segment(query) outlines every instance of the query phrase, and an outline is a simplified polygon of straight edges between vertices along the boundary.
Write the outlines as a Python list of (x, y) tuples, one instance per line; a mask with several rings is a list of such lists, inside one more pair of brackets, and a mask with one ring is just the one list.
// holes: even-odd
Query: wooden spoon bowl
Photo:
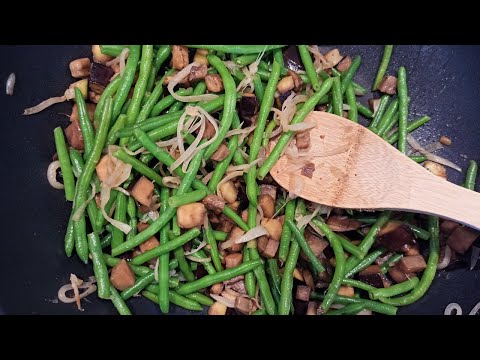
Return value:
[[(334, 207), (362, 210), (387, 209), (407, 211), (436, 215), (462, 223), (480, 230), (480, 194), (449, 182), (433, 174), (400, 152), (370, 130), (347, 119), (325, 112), (312, 112), (304, 121), (316, 123), (316, 127), (310, 130), (310, 149), (299, 152), (300, 158), (293, 158), (287, 151), (280, 158), (270, 172), (273, 178), (283, 187), (301, 197), (314, 202)], [(314, 169), (313, 173), (306, 171), (302, 163)], [(272, 141), (270, 149), (275, 145)]]

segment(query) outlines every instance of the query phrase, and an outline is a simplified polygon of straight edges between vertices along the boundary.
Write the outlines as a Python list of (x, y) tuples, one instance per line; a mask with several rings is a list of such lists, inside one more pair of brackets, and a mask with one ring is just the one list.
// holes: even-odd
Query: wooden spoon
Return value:
[[(433, 174), (401, 153), (381, 138), (366, 128), (344, 118), (324, 112), (312, 112), (304, 121), (316, 123), (317, 127), (310, 129), (310, 149), (298, 151), (302, 157), (294, 159), (284, 153), (270, 171), (273, 178), (284, 188), (307, 200), (333, 207), (368, 210), (372, 209), (387, 209), (416, 212), (436, 215), (462, 223), (476, 229), (480, 229), (480, 194), (456, 185)], [(314, 164), (314, 170), (310, 177), (302, 174), (301, 165), (309, 162)]]

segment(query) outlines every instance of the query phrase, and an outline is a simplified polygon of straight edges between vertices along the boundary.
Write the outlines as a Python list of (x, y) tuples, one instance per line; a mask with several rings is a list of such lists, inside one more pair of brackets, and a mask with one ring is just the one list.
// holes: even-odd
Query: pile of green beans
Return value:
[[(299, 226), (299, 218), (309, 216), (310, 203), (300, 198), (295, 199), (278, 189), (272, 210), (280, 227), (275, 231), (258, 215), (266, 212), (262, 185), (273, 184), (267, 175), (296, 135), (293, 131), (282, 132), (264, 160), (257, 161), (269, 146), (271, 134), (278, 129), (278, 120), (272, 116), (272, 108), (282, 109), (279, 85), (284, 77), (293, 75), (284, 61), (286, 45), (186, 45), (182, 52), (195, 54), (196, 61), (207, 65), (209, 75), (217, 75), (224, 89), (205, 102), (203, 95), (212, 92), (208, 79), (196, 79), (177, 86), (173, 95), (166, 85), (187, 63), (178, 68), (177, 45), (99, 45), (103, 54), (116, 58), (127, 46), (129, 54), (123, 73), (116, 76), (103, 90), (91, 120), (81, 90), (74, 88), (74, 98), (78, 111), (78, 123), (85, 146), (80, 150), (69, 147), (60, 126), (54, 129), (55, 146), (62, 175), (66, 200), (73, 202), (65, 237), (65, 254), (70, 257), (76, 253), (83, 263), (91, 261), (100, 300), (110, 300), (120, 315), (132, 315), (128, 305), (140, 295), (156, 304), (160, 312), (168, 313), (172, 305), (199, 312), (215, 305), (215, 296), (209, 296), (210, 287), (240, 279), (244, 282), (245, 294), (255, 305), (252, 315), (293, 315), (296, 286), (325, 282), (329, 285), (322, 294), (311, 287), (310, 295), (319, 315), (354, 315), (365, 309), (380, 314), (395, 315), (398, 306), (411, 304), (426, 293), (434, 277), (439, 255), (439, 218), (428, 217), (428, 228), (412, 214), (403, 215), (387, 210), (370, 213), (347, 209), (344, 214), (370, 228), (365, 232), (359, 229), (355, 240), (333, 231), (325, 215), (315, 215), (305, 226)], [(306, 72), (298, 74), (302, 84), (293, 90), (307, 99), (299, 104), (290, 124), (299, 124), (320, 105), (326, 105), (329, 112), (363, 125), (405, 154), (407, 149), (406, 136), (430, 120), (428, 116), (409, 121), (409, 100), (406, 68), (398, 67), (398, 96), (382, 94), (375, 113), (359, 100), (368, 90), (354, 79), (361, 66), (362, 58), (356, 55), (347, 70), (316, 68), (308, 45), (297, 45), (299, 60)], [(386, 288), (377, 288), (363, 281), (360, 272), (377, 261), (387, 250), (377, 244), (377, 234), (392, 219), (402, 219), (419, 241), (429, 241), (430, 247), (426, 269), (422, 274)], [(111, 156), (111, 164), (129, 164), (131, 169), (121, 184), (111, 185), (97, 167), (102, 156)], [(243, 248), (233, 251), (230, 247), (234, 245), (233, 232), (257, 230), (261, 223), (268, 236), (239, 244)], [(202, 110), (215, 118), (218, 126), (214, 137), (200, 139), (198, 134), (212, 124), (194, 123), (201, 117), (192, 116), (192, 109)], [(131, 283), (127, 288), (118, 286), (111, 275), (121, 263), (121, 258), (126, 258), (131, 272)], [(376, 92), (389, 67), (394, 45), (386, 45), (372, 88)], [(239, 195), (235, 201), (226, 202), (227, 196), (216, 192), (233, 170), (240, 173), (233, 181)], [(153, 186), (150, 206), (140, 201), (136, 184), (144, 176)], [(258, 103), (254, 117), (249, 119), (240, 110), (239, 99), (254, 95)], [(464, 187), (475, 190), (478, 166), (472, 159), (467, 172)], [(389, 276), (388, 271), (406, 254), (394, 253), (379, 267), (382, 276)], [(194, 145), (203, 148), (190, 154), (187, 165), (174, 167), (178, 155)], [(352, 298), (339, 295), (342, 286), (353, 287), (355, 294)], [(100, 193), (110, 193), (104, 209), (100, 209)], [(233, 252), (242, 259), (233, 268), (228, 258)], [(328, 247), (331, 259), (317, 253), (319, 246)], [(185, 217), (181, 214), (194, 206), (202, 212)], [(277, 250), (273, 256), (266, 251), (277, 239)], [(241, 131), (252, 121), (254, 127), (249, 135)], [(250, 80), (246, 87), (251, 94), (238, 87), (243, 80)], [(214, 160), (220, 148), (227, 153), (218, 161)], [(419, 163), (427, 159), (423, 156), (410, 156)], [(192, 220), (201, 215), (195, 225), (188, 225), (186, 219)], [(188, 97), (186, 101), (180, 101), (178, 96)]]

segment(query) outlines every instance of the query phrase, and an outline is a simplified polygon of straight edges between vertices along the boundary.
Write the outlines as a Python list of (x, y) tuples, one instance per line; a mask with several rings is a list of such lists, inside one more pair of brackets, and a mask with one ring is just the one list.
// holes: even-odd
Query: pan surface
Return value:
[[(90, 265), (83, 265), (76, 256), (69, 259), (63, 253), (63, 238), (71, 205), (65, 201), (63, 192), (49, 187), (46, 177), (46, 170), (54, 152), (53, 129), (57, 126), (67, 127), (68, 119), (64, 114), (71, 114), (71, 104), (65, 103), (56, 105), (39, 114), (27, 117), (21, 115), (24, 109), (53, 96), (61, 96), (72, 81), (67, 67), (71, 60), (91, 55), (90, 46), (1, 46), (0, 51), (0, 107), (2, 116), (1, 147), (2, 164), (1, 179), (2, 188), (1, 215), (2, 233), (0, 257), (0, 314), (79, 314), (73, 304), (56, 303), (57, 290), (67, 282), (71, 272), (84, 279), (93, 273)], [(423, 143), (435, 142), (440, 135), (448, 135), (454, 143), (439, 153), (466, 169), (469, 159), (480, 160), (480, 128), (478, 117), (480, 113), (480, 46), (396, 46), (387, 74), (394, 75), (400, 64), (407, 67), (410, 100), (410, 119), (423, 115), (431, 116), (432, 120), (414, 134)], [(442, 314), (447, 304), (457, 301), (467, 314), (480, 299), (480, 264), (471, 272), (463, 266), (453, 271), (438, 273), (427, 295), (413, 305), (399, 309), (399, 314)], [(362, 64), (354, 81), (370, 88), (382, 54), (383, 46), (338, 46), (342, 54), (362, 55)], [(101, 301), (93, 294), (84, 302), (85, 314), (117, 314), (110, 301)], [(128, 303), (134, 314), (160, 314), (158, 306), (141, 297)], [(4, 95), (5, 83), (11, 71), (17, 75), (14, 96)], [(463, 181), (463, 174), (448, 170), (449, 180), (458, 184)], [(191, 312), (172, 307), (171, 314), (183, 314)], [(365, 103), (372, 95), (368, 94), (360, 99)]]

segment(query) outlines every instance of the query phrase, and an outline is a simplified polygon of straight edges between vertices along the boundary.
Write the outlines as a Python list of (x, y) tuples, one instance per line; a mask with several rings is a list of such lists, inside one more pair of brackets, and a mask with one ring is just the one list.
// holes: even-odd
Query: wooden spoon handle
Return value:
[(414, 181), (411, 188), (410, 201), (411, 210), (429, 214), (436, 215), (462, 223), (475, 229), (480, 230), (480, 193), (475, 192), (449, 182), (432, 175), (433, 176), (419, 177)]

